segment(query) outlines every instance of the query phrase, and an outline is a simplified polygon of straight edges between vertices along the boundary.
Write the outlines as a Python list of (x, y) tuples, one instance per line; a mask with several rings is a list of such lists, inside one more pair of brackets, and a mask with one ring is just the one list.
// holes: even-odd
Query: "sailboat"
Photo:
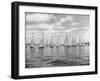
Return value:
[(53, 37), (51, 37), (50, 46), (52, 49), (54, 45), (53, 44)]
[(81, 44), (82, 44), (83, 47), (85, 44), (83, 39)]
[(59, 37), (58, 35), (56, 43), (56, 47), (59, 47)]
[(79, 35), (79, 45), (82, 46), (83, 45), (81, 37)]
[(71, 38), (69, 33), (67, 33), (64, 41), (64, 46), (70, 47), (71, 45)]
[(32, 33), (32, 38), (30, 48), (34, 48), (35, 46), (34, 39), (34, 35)]
[(45, 46), (48, 47), (49, 45), (49, 43), (47, 39)]
[(39, 48), (44, 48), (44, 33), (42, 31), (42, 40), (41, 38), (40, 43), (38, 47)]
[(72, 46), (77, 46), (77, 45), (76, 41), (74, 37), (72, 37)]
[(68, 35), (67, 33), (64, 41), (64, 46), (67, 46), (68, 44)]

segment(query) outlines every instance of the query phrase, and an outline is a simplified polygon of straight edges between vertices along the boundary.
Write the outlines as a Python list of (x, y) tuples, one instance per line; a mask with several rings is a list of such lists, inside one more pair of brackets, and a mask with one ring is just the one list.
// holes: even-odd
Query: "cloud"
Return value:
[(26, 26), (26, 30), (37, 30), (44, 31), (42, 30), (46, 31), (44, 30), (50, 30), (54, 27), (52, 25), (46, 24), (44, 23), (43, 25), (43, 23), (41, 24), (29, 25)]
[(73, 28), (69, 29), (67, 29), (63, 32), (71, 32), (77, 30), (77, 28)]
[(60, 31), (64, 31), (65, 29), (65, 27), (63, 26), (57, 25), (59, 26), (55, 25), (57, 26), (54, 25), (53, 29), (56, 30)]
[(74, 21), (73, 17), (68, 15), (69, 16), (66, 16), (62, 18), (61, 17), (59, 21), (54, 24), (56, 25), (62, 25), (63, 23), (69, 21), (67, 22), (71, 21), (70, 22)]
[(74, 22), (70, 25), (74, 26), (80, 24), (78, 22)]
[(70, 22), (74, 21), (73, 17), (71, 16), (66, 16), (66, 20), (68, 21), (72, 21)]
[(84, 27), (82, 28), (88, 30), (89, 28), (89, 26)]
[(34, 30), (45, 31), (52, 31), (50, 32), (55, 31), (66, 31), (64, 32), (69, 31), (69, 32), (72, 31), (77, 30), (77, 28), (73, 27), (75, 28), (72, 28), (68, 29), (61, 25), (55, 25), (53, 24), (49, 25), (51, 24), (39, 23), (41, 24), (30, 25), (26, 25), (26, 30), (30, 31), (29, 30), (31, 31), (32, 30), (36, 31)]
[(37, 13), (33, 14), (26, 14), (26, 21), (31, 22), (38, 22), (49, 21), (52, 17), (52, 15), (48, 14), (44, 14)]

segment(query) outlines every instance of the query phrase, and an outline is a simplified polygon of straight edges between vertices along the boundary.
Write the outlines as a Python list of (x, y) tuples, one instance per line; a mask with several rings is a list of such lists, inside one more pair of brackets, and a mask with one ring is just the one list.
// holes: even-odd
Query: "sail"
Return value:
[(64, 45), (68, 45), (68, 33), (67, 33), (64, 41)]
[(34, 41), (34, 35), (32, 34), (31, 46), (32, 44), (33, 48), (35, 44)]
[(76, 41), (75, 37), (72, 37), (72, 44), (73, 46), (76, 45)]

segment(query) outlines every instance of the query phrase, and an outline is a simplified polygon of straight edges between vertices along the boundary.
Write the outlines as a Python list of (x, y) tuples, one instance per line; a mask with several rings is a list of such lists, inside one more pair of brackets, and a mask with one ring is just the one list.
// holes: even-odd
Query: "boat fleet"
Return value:
[[(32, 34), (32, 38), (30, 43), (25, 43), (25, 47), (30, 47), (30, 48), (44, 48), (44, 47), (50, 47), (50, 48), (57, 47), (57, 48), (62, 46), (64, 46), (64, 47), (72, 47), (72, 46), (86, 46), (87, 45), (89, 46), (89, 42), (86, 42), (81, 38), (81, 36), (78, 37), (78, 43), (75, 37), (73, 36), (70, 33), (64, 33), (64, 36), (60, 36), (60, 35), (52, 34), (51, 38), (50, 38), (50, 40), (45, 40), (45, 38), (44, 38), (44, 33), (43, 32), (41, 33), (41, 38), (40, 38), (38, 43), (35, 43), (36, 41), (35, 40), (34, 34)], [(55, 40), (56, 37), (56, 40)], [(56, 35), (56, 36), (55, 35)], [(63, 38), (62, 37), (63, 37)]]

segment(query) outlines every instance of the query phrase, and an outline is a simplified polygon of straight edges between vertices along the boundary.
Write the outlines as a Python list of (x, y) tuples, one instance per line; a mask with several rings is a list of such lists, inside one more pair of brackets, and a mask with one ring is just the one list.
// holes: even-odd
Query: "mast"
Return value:
[(34, 36), (32, 32), (32, 36), (31, 45), (32, 49), (34, 46)]
[(84, 45), (84, 40), (82, 38), (82, 45)]
[(81, 37), (79, 35), (79, 45), (81, 45)]
[(72, 45), (71, 44), (71, 37), (69, 32), (68, 34), (68, 46)]
[(51, 35), (50, 46), (53, 47), (53, 37)]
[(72, 37), (72, 44), (73, 46), (77, 44), (76, 43), (75, 37)]
[(74, 44), (74, 40), (72, 36), (72, 47)]
[(66, 44), (64, 45), (68, 45), (68, 34), (67, 32), (65, 39), (64, 43)]
[(60, 46), (59, 39), (59, 35), (57, 41), (58, 46)]
[(44, 45), (44, 32), (42, 32), (42, 45)]
[(42, 32), (42, 46), (44, 46), (44, 32)]

